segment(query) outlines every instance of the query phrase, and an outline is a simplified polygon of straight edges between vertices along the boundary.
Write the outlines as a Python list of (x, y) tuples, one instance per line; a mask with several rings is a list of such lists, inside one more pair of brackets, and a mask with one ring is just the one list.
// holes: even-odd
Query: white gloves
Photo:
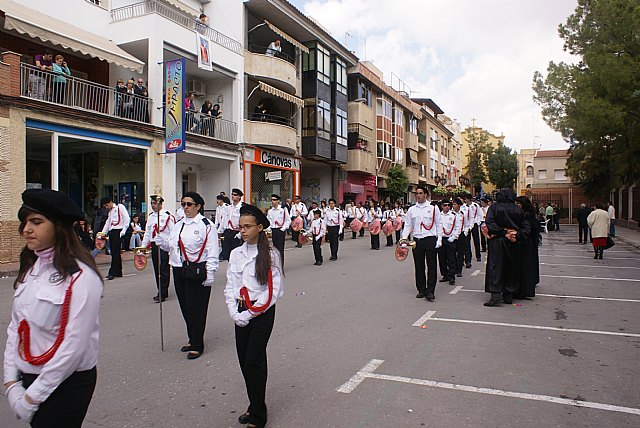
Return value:
[(9, 387), (5, 393), (9, 402), (10, 407), (18, 420), (22, 420), (29, 423), (40, 406), (37, 404), (31, 404), (26, 401), (25, 396), (26, 391), (21, 382), (17, 382)]
[(239, 327), (246, 327), (251, 319), (252, 319), (251, 313), (249, 311), (245, 311), (241, 313), (237, 312), (232, 316), (232, 318), (235, 324)]
[(121, 239), (126, 233), (126, 229), (122, 229), (119, 236), (120, 236)]
[(442, 245), (442, 238), (438, 238), (436, 242), (435, 249), (436, 247), (436, 249), (441, 247)]
[(464, 235), (467, 236), (468, 236), (469, 232), (469, 230), (465, 230), (467, 231), (464, 231)]
[(451, 235), (448, 239), (449, 244), (450, 243), (453, 243), (455, 240)]
[(203, 284), (203, 286), (208, 287), (212, 287), (214, 283), (214, 271), (207, 271), (207, 276)]

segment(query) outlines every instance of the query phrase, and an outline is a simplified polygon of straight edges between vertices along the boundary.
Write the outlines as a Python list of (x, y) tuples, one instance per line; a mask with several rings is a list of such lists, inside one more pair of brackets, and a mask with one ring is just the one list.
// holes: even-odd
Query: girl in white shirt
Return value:
[(265, 232), (270, 223), (266, 215), (256, 206), (245, 204), (240, 208), (240, 231), (244, 244), (231, 251), (227, 273), (227, 281), (224, 292), (229, 314), (235, 324), (236, 349), (240, 367), (244, 378), (250, 404), (246, 412), (239, 417), (239, 422), (250, 428), (264, 427), (267, 421), (267, 410), (265, 399), (267, 376), (267, 355), (266, 350), (274, 323), (276, 301), (283, 295), (282, 270), (279, 251), (271, 247)]

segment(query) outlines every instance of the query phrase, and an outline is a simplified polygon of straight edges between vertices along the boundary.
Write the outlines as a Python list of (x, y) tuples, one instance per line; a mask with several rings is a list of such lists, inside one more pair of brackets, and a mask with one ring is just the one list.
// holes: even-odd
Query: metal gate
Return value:
[(294, 171), (276, 169), (258, 165), (252, 165), (251, 178), (251, 192), (250, 199), (251, 203), (262, 209), (270, 207), (270, 200), (271, 194), (279, 194), (284, 202), (287, 198), (293, 199), (293, 195), (294, 183), (293, 184), (294, 175)]

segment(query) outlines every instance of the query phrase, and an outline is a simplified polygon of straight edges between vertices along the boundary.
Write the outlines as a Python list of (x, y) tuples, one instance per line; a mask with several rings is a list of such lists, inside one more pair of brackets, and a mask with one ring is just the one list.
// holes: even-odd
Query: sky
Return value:
[(563, 49), (563, 43), (558, 34), (558, 28), (576, 8), (577, 0), (322, 0), (288, 0), (328, 30), (332, 36), (355, 53), (362, 60), (369, 60), (384, 73), (385, 82), (398, 89), (402, 81), (406, 92), (417, 98), (430, 98), (450, 117), (458, 120), (463, 129), (474, 123), (496, 135), (505, 134), (505, 145), (517, 150), (534, 147), (547, 150), (568, 148), (568, 144), (542, 120), (539, 107), (533, 100), (532, 79), (536, 70), (545, 74), (549, 61), (577, 62)]

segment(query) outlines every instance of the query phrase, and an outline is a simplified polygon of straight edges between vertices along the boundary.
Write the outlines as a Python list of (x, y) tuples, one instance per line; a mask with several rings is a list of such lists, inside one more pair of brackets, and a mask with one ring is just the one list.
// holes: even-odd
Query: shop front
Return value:
[(277, 194), (281, 196), (282, 200), (291, 199), (300, 192), (300, 160), (292, 156), (277, 152), (254, 148), (245, 148), (243, 162), (245, 182), (244, 187), (245, 201), (264, 209), (270, 207), (270, 194)]
[(346, 179), (341, 185), (340, 195), (342, 196), (342, 201), (350, 200), (356, 203), (360, 202), (364, 202), (371, 199), (377, 200), (377, 176), (365, 174), (360, 174), (348, 171)]

